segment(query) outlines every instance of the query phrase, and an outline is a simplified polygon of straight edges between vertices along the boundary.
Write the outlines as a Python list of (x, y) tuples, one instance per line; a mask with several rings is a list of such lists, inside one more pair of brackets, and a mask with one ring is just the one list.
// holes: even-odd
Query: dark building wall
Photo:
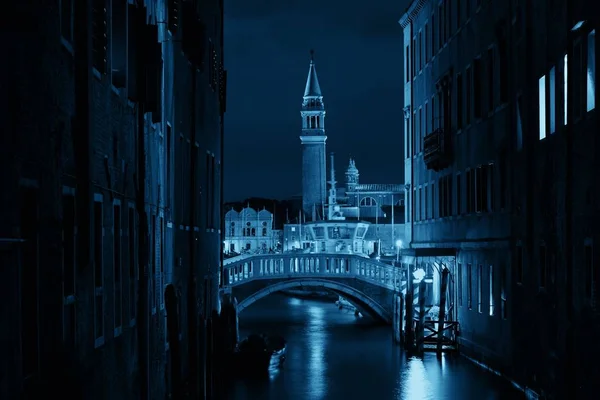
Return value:
[[(407, 73), (404, 77), (406, 112), (406, 179), (413, 191), (407, 197), (407, 235), (413, 247), (452, 247), (457, 249), (457, 295), (461, 350), (540, 393), (559, 396), (569, 373), (577, 377), (577, 387), (587, 394), (597, 390), (593, 377), (599, 372), (592, 361), (600, 347), (590, 339), (598, 333), (598, 270), (593, 243), (598, 242), (598, 190), (593, 183), (597, 172), (597, 108), (587, 110), (588, 54), (589, 33), (598, 28), (597, 5), (592, 1), (548, 1), (470, 2), (471, 9), (465, 9), (467, 3), (415, 0), (403, 20)], [(446, 151), (452, 161), (437, 171), (424, 163), (424, 137), (438, 127), (448, 131), (452, 146)], [(570, 50), (568, 94), (574, 117), (565, 127), (563, 56)], [(442, 179), (451, 176), (450, 213), (440, 213), (448, 196), (442, 197)], [(449, 81), (450, 109), (436, 110)], [(539, 79), (544, 75), (546, 80), (540, 104)], [(540, 123), (541, 103), (547, 110)], [(493, 315), (489, 314), (490, 298), (495, 306)], [(586, 21), (575, 31), (571, 31), (578, 21)], [(544, 137), (540, 137), (540, 127), (545, 124)], [(479, 64), (481, 76), (474, 72)], [(487, 180), (477, 178), (483, 173)]]
[[(222, 130), (225, 94), (225, 75), (222, 56), (222, 2), (188, 2), (187, 14), (200, 21), (196, 29), (187, 18), (187, 38), (198, 46), (181, 48), (183, 9), (179, 1), (177, 28), (172, 23), (174, 13), (165, 6), (143, 8), (115, 0), (103, 2), (106, 12), (101, 16), (93, 13), (94, 0), (77, 2), (41, 1), (10, 4), (15, 23), (9, 21), (8, 62), (2, 63), (0, 116), (7, 122), (0, 139), (1, 198), (0, 219), (0, 264), (8, 270), (2, 282), (3, 306), (0, 316), (1, 333), (0, 398), (17, 398), (25, 393), (35, 398), (68, 388), (84, 398), (137, 398), (143, 391), (144, 371), (140, 362), (147, 359), (149, 398), (164, 398), (171, 390), (171, 347), (166, 338), (165, 286), (176, 286), (183, 380), (196, 380), (203, 389), (213, 379), (200, 368), (211, 351), (202, 350), (198, 359), (188, 352), (191, 340), (205, 337), (206, 315), (219, 308), (218, 291), (221, 250), (220, 227)], [(92, 20), (99, 17), (107, 26), (105, 65), (93, 56), (99, 48)], [(146, 57), (145, 80), (141, 81), (141, 49), (161, 49)], [(146, 332), (149, 340), (147, 358), (141, 353)], [(144, 166), (145, 180), (140, 184), (140, 165)], [(145, 24), (156, 27), (141, 36)], [(136, 12), (142, 13), (141, 23), (133, 21)], [(148, 215), (148, 225), (144, 228), (142, 214)], [(146, 281), (149, 289), (146, 298), (143, 288)], [(138, 202), (142, 187), (145, 194)], [(170, 24), (156, 24), (169, 19)]]

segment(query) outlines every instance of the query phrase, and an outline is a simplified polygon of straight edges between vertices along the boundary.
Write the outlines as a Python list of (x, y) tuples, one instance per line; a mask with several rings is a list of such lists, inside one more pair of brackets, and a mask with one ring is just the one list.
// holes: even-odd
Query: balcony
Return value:
[(424, 142), (423, 159), (427, 168), (431, 170), (438, 171), (443, 169), (450, 165), (451, 159), (451, 138), (443, 129), (439, 128), (424, 137)]

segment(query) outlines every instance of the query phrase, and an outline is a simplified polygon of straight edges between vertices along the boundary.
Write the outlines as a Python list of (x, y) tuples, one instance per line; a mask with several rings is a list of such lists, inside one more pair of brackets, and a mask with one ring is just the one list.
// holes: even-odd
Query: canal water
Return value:
[(459, 357), (444, 356), (440, 360), (433, 354), (427, 354), (422, 358), (407, 358), (399, 346), (392, 343), (391, 327), (378, 325), (368, 317), (355, 317), (353, 312), (339, 310), (334, 303), (315, 300), (302, 300), (277, 294), (259, 300), (240, 314), (240, 324), (241, 338), (250, 333), (261, 333), (285, 336), (288, 343), (287, 358), (283, 367), (264, 381), (239, 381), (229, 385), (228, 398), (238, 400), (399, 400), (458, 399), (462, 400), (523, 399), (523, 394), (515, 389), (507, 382)]

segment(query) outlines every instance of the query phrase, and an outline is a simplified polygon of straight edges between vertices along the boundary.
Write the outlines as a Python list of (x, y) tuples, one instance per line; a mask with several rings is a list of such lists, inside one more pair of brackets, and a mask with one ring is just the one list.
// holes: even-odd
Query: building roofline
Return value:
[(402, 16), (399, 20), (398, 23), (404, 28), (414, 21), (415, 18), (419, 13), (425, 4), (429, 0), (413, 0), (410, 5)]

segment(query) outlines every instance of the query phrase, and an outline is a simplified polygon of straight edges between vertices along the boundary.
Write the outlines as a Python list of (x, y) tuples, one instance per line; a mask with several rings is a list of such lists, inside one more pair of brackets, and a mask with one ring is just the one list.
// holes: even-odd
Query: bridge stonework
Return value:
[(395, 326), (399, 316), (398, 298), (406, 283), (401, 280), (401, 269), (363, 256), (347, 254), (273, 254), (269, 255), (255, 255), (226, 260), (224, 264), (224, 272), (223, 293), (236, 300), (238, 313), (261, 298), (278, 291), (300, 287), (318, 287), (328, 289), (349, 299), (361, 309), (382, 320)]

